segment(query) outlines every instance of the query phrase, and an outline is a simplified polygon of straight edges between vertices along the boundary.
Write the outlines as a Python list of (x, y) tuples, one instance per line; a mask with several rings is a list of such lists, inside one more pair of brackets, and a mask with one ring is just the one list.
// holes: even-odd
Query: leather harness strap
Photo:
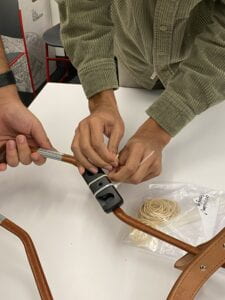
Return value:
[[(187, 267), (192, 261), (195, 256), (192, 254), (188, 253), (184, 255), (184, 256), (177, 260), (175, 264), (174, 263), (174, 267), (180, 270), (183, 270), (187, 268)], [(205, 249), (209, 244), (210, 244), (211, 240), (206, 243), (199, 245), (197, 248), (201, 250)], [(225, 264), (224, 264), (220, 267), (225, 268)]]
[(30, 237), (26, 231), (25, 231), (20, 227), (8, 219), (1, 215), (0, 216), (0, 226), (4, 228), (18, 237), (22, 242), (24, 246), (30, 266), (33, 273), (36, 284), (39, 291), (40, 297), (43, 300), (53, 300), (53, 298), (50, 290), (44, 273), (37, 253), (34, 245), (31, 238)]
[[(167, 300), (192, 300), (197, 293), (201, 287), (216, 270), (221, 267), (225, 264), (225, 229), (224, 229), (208, 242), (193, 248), (189, 248), (187, 249), (187, 245), (178, 243), (176, 240), (172, 240), (168, 237), (167, 241), (164, 236), (156, 235), (152, 228), (143, 224), (124, 213), (124, 212), (120, 207), (114, 211), (115, 215), (122, 221), (135, 228), (154, 236), (159, 238), (173, 245), (182, 249), (185, 249), (190, 252), (176, 262), (175, 267), (184, 271), (177, 280), (168, 297)], [(193, 253), (195, 250), (195, 254)]]
[(189, 260), (187, 267), (179, 277), (172, 289), (167, 299), (168, 300), (192, 300), (202, 286), (215, 271), (222, 266), (225, 262), (225, 229), (224, 229), (214, 237), (211, 241), (207, 243), (207, 247), (198, 247), (203, 250), (193, 258), (191, 262)]
[[(111, 191), (102, 195), (99, 194), (96, 198), (106, 212), (113, 212), (120, 220), (135, 228), (154, 236), (170, 244), (186, 251), (188, 253), (175, 263), (175, 267), (183, 271), (173, 287), (167, 299), (168, 300), (193, 300), (195, 296), (201, 287), (216, 270), (221, 267), (225, 267), (225, 228), (211, 240), (203, 244), (196, 247), (186, 243), (146, 225), (126, 214), (119, 206), (122, 204), (120, 196), (117, 192)], [(18, 236), (23, 241), (32, 270), (42, 299), (45, 300), (49, 300), (53, 299), (43, 272), (37, 255), (35, 249), (29, 236), (20, 228), (8, 220), (0, 217), (0, 225)], [(112, 198), (114, 197), (118, 197), (118, 203), (113, 203), (114, 207), (110, 210), (105, 208), (105, 197)], [(77, 164), (73, 156), (67, 155), (62, 155), (62, 161), (75, 165)], [(103, 178), (101, 170), (99, 180), (93, 179), (89, 185), (94, 192), (95, 186)], [(5, 149), (0, 149), (0, 162), (5, 162)], [(89, 177), (97, 176), (86, 173), (85, 181), (89, 181)], [(102, 182), (103, 186), (106, 183)]]

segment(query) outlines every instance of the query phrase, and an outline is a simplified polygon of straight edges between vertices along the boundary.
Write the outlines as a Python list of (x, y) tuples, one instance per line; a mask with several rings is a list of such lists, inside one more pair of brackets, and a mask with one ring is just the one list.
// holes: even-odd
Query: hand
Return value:
[[(94, 173), (98, 172), (96, 167), (99, 167), (111, 170), (118, 165), (117, 158), (118, 145), (124, 133), (124, 125), (121, 117), (119, 113), (113, 93), (113, 91), (105, 91), (89, 99), (89, 103), (90, 115), (79, 123), (75, 133), (71, 148), (78, 162), (79, 173), (83, 174), (85, 168)], [(104, 135), (108, 137), (108, 146), (104, 142)]]
[(45, 149), (50, 149), (51, 145), (40, 122), (22, 103), (14, 87), (13, 86), (9, 86), (0, 89), (0, 147), (6, 144), (6, 159), (7, 163), (0, 163), (0, 171), (6, 170), (7, 164), (12, 167), (16, 167), (20, 162), (25, 165), (29, 165), (32, 161), (36, 164), (41, 166), (46, 160), (37, 153), (31, 153), (30, 146), (47, 148)]
[(161, 167), (162, 151), (163, 149), (171, 139), (171, 136), (163, 129), (152, 119), (148, 119), (138, 130), (120, 153), (119, 158), (119, 167), (110, 172), (109, 176), (111, 180), (116, 181), (137, 184), (150, 179), (159, 175), (161, 171)]

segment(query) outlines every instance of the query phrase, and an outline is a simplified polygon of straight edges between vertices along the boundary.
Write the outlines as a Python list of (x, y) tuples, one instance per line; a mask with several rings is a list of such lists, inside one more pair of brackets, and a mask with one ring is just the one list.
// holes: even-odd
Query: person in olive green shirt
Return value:
[[(96, 173), (96, 165), (110, 170), (109, 175), (113, 180), (134, 183), (139, 183), (158, 175), (161, 170), (161, 159), (163, 149), (176, 134), (196, 116), (215, 104), (225, 100), (225, 0), (94, 0), (57, 0), (59, 5), (61, 24), (61, 36), (66, 51), (77, 70), (86, 95), (89, 100), (90, 115), (79, 123), (72, 145), (72, 149), (79, 163), (79, 171), (84, 173), (84, 167)], [(160, 81), (165, 89), (156, 101), (147, 109), (148, 119), (129, 140), (125, 147), (119, 154), (119, 162), (116, 157), (118, 147), (124, 131), (124, 125), (117, 107), (114, 91), (120, 85), (150, 89), (154, 88)], [(115, 55), (118, 59), (119, 71), (119, 82), (116, 73)], [(109, 138), (108, 146), (104, 144), (103, 135)]]

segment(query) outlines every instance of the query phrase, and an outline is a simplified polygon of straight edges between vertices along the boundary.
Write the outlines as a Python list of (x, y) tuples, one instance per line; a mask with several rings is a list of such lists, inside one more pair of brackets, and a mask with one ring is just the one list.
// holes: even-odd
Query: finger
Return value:
[(46, 159), (37, 152), (33, 152), (31, 155), (31, 158), (34, 163), (39, 166), (43, 165), (45, 163)]
[(79, 141), (80, 135), (79, 131), (78, 129), (72, 143), (71, 149), (74, 154), (75, 157), (78, 162), (79, 166), (83, 166), (82, 167), (87, 169), (93, 173), (97, 173), (98, 171), (96, 167), (92, 164), (86, 158), (82, 153), (80, 149)]
[(161, 162), (156, 162), (156, 164), (155, 162), (153, 166), (152, 164), (152, 171), (142, 180), (145, 181), (146, 181), (155, 177), (159, 176), (161, 172)]
[(25, 136), (23, 135), (18, 135), (16, 138), (16, 143), (18, 152), (19, 160), (22, 164), (27, 165), (28, 165), (32, 162), (31, 155), (31, 151), (27, 142), (27, 140)]
[(150, 173), (141, 181), (144, 182), (154, 178), (155, 177), (154, 173)]
[(18, 154), (17, 153), (16, 142), (13, 140), (9, 140), (8, 142), (7, 140), (6, 147), (6, 156), (7, 164), (12, 167), (14, 167), (18, 166), (19, 162)]
[(110, 164), (112, 164), (116, 159), (116, 154), (109, 151), (105, 143), (104, 142), (104, 124), (103, 124), (98, 121), (90, 121), (90, 127), (91, 145), (92, 145), (94, 149), (103, 160)]
[(81, 166), (78, 166), (78, 170), (81, 175), (83, 175), (85, 171), (85, 168)]
[(121, 166), (125, 165), (126, 161), (128, 157), (128, 148), (125, 146), (121, 151), (119, 154), (119, 165)]
[(47, 149), (51, 149), (52, 147), (50, 140), (49, 140), (45, 131), (41, 123), (37, 120), (34, 124), (31, 131), (31, 135), (33, 139), (34, 139), (38, 146)]
[(79, 142), (82, 153), (86, 158), (96, 166), (104, 168), (110, 171), (112, 170), (112, 166), (107, 162), (102, 159), (94, 149), (91, 145), (90, 138), (90, 131), (89, 127), (87, 123), (81, 123), (79, 129), (79, 138), (80, 136)]
[[(130, 180), (126, 181), (133, 184), (138, 184), (144, 181), (144, 178), (154, 171), (152, 167), (153, 166), (155, 161), (155, 157), (154, 156), (150, 156), (146, 161), (142, 160), (137, 170), (133, 176), (128, 179)], [(143, 157), (147, 157), (146, 155)]]
[(118, 152), (118, 150), (119, 144), (123, 136), (123, 128), (120, 127), (122, 126), (115, 126), (112, 131), (110, 138), (109, 136), (108, 146), (108, 150), (113, 153), (117, 154)]
[(121, 166), (121, 167), (118, 172), (113, 171), (109, 173), (109, 177), (114, 181), (119, 181), (123, 182), (134, 175), (138, 168), (143, 156), (143, 150), (138, 146), (134, 145), (129, 151), (127, 160), (124, 166)]
[(7, 168), (7, 164), (3, 163), (1, 163), (0, 166), (0, 172), (5, 171)]
[(124, 166), (128, 157), (128, 152), (127, 147), (123, 147), (125, 148), (118, 154), (117, 153), (116, 160), (116, 164), (113, 170), (115, 174), (117, 172), (122, 168), (120, 167)]

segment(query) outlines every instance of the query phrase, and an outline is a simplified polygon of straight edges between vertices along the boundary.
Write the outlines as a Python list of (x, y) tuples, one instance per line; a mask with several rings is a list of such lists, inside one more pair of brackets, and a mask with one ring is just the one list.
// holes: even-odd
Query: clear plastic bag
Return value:
[[(150, 184), (147, 192), (143, 194), (141, 206), (146, 199), (153, 199), (157, 198), (166, 199), (176, 202), (179, 208), (178, 213), (176, 216), (163, 224), (154, 227), (178, 239), (195, 246), (201, 244), (215, 236), (225, 225), (225, 192), (190, 184), (176, 183), (164, 183), (162, 184)], [(172, 258), (178, 258), (185, 254), (185, 252), (169, 244), (141, 232), (137, 233), (137, 230), (131, 229), (125, 238), (125, 242), (135, 246), (147, 249), (156, 254), (166, 256)], [(137, 217), (138, 211), (133, 212), (133, 216)]]

